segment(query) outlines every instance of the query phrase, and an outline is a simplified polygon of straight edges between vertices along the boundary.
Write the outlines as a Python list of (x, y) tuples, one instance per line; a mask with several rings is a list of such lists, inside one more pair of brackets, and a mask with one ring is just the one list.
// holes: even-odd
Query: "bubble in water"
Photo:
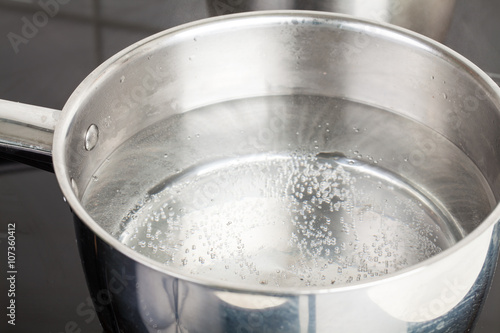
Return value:
[[(419, 220), (405, 218), (415, 216), (429, 207), (415, 202), (395, 202), (401, 188), (394, 186), (392, 191), (386, 178), (377, 177), (374, 155), (366, 155), (367, 162), (347, 157), (340, 153), (305, 152), (298, 150), (283, 154), (242, 157), (237, 160), (197, 167), (195, 172), (177, 170), (168, 180), (168, 186), (156, 194), (144, 199), (133, 214), (129, 214), (121, 225), (131, 233), (122, 235), (123, 242), (158, 261), (174, 266), (187, 274), (234, 282), (244, 278), (249, 283), (275, 286), (340, 285), (365, 279), (361, 272), (368, 278), (389, 273), (439, 251), (435, 246), (415, 260), (406, 243), (411, 238), (411, 244), (420, 244), (415, 235), (423, 239), (434, 231), (418, 227), (416, 232), (405, 230), (393, 217), (399, 215), (418, 226)], [(160, 152), (155, 159), (169, 156)], [(362, 156), (356, 149), (352, 157)], [(148, 235), (148, 245), (143, 241), (144, 235)], [(411, 258), (404, 265), (405, 256)], [(378, 238), (371, 237), (375, 231)], [(170, 168), (181, 167), (180, 163)]]

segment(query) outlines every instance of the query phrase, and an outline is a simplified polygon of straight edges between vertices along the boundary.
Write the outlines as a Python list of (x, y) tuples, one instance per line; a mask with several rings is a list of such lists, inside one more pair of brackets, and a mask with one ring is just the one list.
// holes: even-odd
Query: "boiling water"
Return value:
[(346, 285), (385, 275), (418, 263), (452, 246), (478, 224), (492, 208), (493, 197), (478, 169), (458, 148), (426, 127), (390, 112), (349, 101), (309, 96), (280, 96), (227, 102), (177, 115), (141, 131), (114, 152), (95, 174), (83, 197), (84, 204), (96, 221), (123, 243), (139, 253), (184, 274), (214, 280), (287, 287)]

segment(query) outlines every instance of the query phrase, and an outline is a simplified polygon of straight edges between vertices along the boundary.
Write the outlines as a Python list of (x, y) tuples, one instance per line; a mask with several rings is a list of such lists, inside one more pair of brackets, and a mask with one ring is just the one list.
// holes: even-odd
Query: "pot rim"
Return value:
[(213, 289), (256, 294), (289, 295), (301, 295), (344, 292), (387, 283), (432, 267), (458, 250), (467, 246), (482, 234), (490, 231), (500, 219), (500, 205), (498, 204), (479, 226), (468, 235), (451, 247), (419, 263), (386, 275), (350, 285), (323, 287), (277, 287), (266, 285), (253, 286), (242, 283), (227, 282), (186, 275), (178, 271), (142, 255), (123, 244), (104, 230), (86, 211), (72, 189), (70, 178), (65, 163), (65, 140), (68, 129), (79, 107), (86, 99), (88, 94), (102, 80), (113, 73), (132, 57), (139, 55), (152, 49), (156, 43), (168, 38), (174, 38), (183, 33), (188, 33), (196, 28), (227, 29), (233, 24), (242, 25), (282, 22), (299, 19), (316, 20), (324, 24), (343, 25), (338, 29), (359, 31), (361, 27), (376, 29), (378, 34), (391, 38), (415, 48), (421, 48), (454, 63), (475, 77), (477, 82), (491, 93), (491, 100), (497, 104), (500, 113), (500, 89), (491, 78), (472, 62), (448, 47), (415, 32), (389, 24), (354, 17), (349, 15), (325, 12), (294, 10), (273, 10), (241, 13), (209, 18), (188, 23), (168, 29), (141, 40), (120, 51), (100, 65), (77, 87), (63, 108), (61, 116), (54, 133), (53, 160), (55, 173), (64, 196), (76, 215), (102, 240), (129, 258), (158, 272)]

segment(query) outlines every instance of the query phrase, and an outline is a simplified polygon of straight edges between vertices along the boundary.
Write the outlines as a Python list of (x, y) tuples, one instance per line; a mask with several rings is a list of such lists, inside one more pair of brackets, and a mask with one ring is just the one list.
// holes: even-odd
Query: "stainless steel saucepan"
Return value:
[(105, 62), (80, 84), (61, 111), (3, 101), (0, 105), (0, 144), (3, 154), (50, 169), (52, 162), (60, 187), (75, 216), (75, 225), (84, 269), (97, 312), (106, 332), (465, 332), (472, 328), (491, 281), (499, 248), (500, 148), (500, 90), (486, 74), (460, 55), (433, 40), (397, 27), (337, 14), (307, 11), (268, 11), (217, 17), (176, 27), (136, 43)]

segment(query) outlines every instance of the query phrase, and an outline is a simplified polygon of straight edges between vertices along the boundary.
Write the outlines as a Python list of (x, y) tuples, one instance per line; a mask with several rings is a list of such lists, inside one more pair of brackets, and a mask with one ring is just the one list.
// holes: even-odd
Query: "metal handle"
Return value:
[(52, 109), (8, 101), (0, 100), (0, 157), (16, 161), (45, 170), (53, 172), (52, 155), (53, 133), (60, 115), (60, 111)]

